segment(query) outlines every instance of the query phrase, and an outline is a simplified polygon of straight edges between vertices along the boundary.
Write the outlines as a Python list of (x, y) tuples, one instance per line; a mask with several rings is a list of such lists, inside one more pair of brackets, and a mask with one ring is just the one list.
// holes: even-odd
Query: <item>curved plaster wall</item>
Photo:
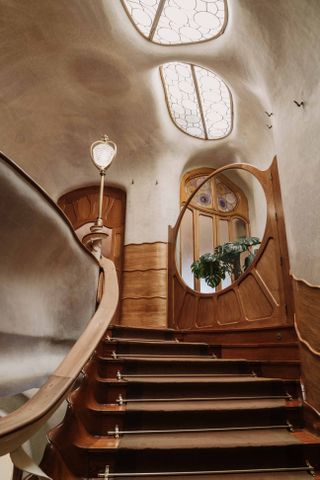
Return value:
[(0, 293), (1, 314), (0, 335), (0, 396), (20, 392), (32, 387), (39, 386), (57, 366), (80, 335), (95, 311), (99, 265), (77, 240), (69, 223), (41, 189), (37, 188), (24, 173), (0, 154), (0, 216), (1, 220), (0, 241), (1, 248), (0, 279), (1, 286)]
[[(31, 0), (27, 2), (0, 0), (1, 44), (0, 102), (5, 120), (0, 129), (0, 146), (17, 161), (56, 199), (65, 192), (97, 181), (96, 172), (89, 160), (89, 144), (106, 131), (118, 145), (119, 155), (108, 172), (108, 183), (127, 189), (127, 212), (126, 244), (167, 240), (167, 225), (175, 222), (179, 207), (179, 181), (183, 172), (199, 166), (218, 167), (228, 163), (244, 161), (265, 169), (270, 164), (274, 154), (278, 155), (292, 271), (314, 283), (319, 283), (320, 255), (316, 245), (320, 232), (317, 209), (309, 206), (319, 204), (319, 159), (320, 136), (316, 133), (320, 115), (317, 106), (320, 91), (318, 54), (319, 46), (320, 2), (312, 0), (229, 0), (229, 21), (224, 34), (214, 40), (196, 45), (168, 47), (153, 44), (142, 37), (130, 22), (120, 2), (64, 0), (58, 2)], [(227, 138), (217, 141), (203, 141), (189, 137), (174, 127), (167, 109), (158, 69), (160, 64), (175, 60), (195, 63), (210, 69), (223, 78), (231, 90), (234, 106), (234, 129)], [(306, 101), (303, 109), (293, 103), (293, 99)], [(269, 118), (264, 111), (274, 113)]]

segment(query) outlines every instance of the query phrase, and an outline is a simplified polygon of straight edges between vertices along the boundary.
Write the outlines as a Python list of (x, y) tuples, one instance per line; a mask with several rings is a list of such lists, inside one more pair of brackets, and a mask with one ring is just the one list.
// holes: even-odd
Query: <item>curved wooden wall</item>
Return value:
[(292, 297), (289, 274), (289, 265), (276, 157), (267, 171), (261, 171), (251, 165), (243, 164), (234, 164), (221, 168), (208, 177), (206, 181), (215, 175), (219, 175), (228, 169), (241, 169), (252, 173), (260, 182), (264, 190), (267, 201), (267, 217), (265, 233), (261, 246), (254, 262), (248, 270), (235, 282), (229, 287), (219, 292), (212, 294), (205, 294), (192, 290), (185, 284), (178, 271), (175, 261), (175, 245), (182, 217), (190, 201), (202, 185), (193, 193), (182, 210), (176, 224), (173, 228), (169, 227), (169, 265), (168, 292), (169, 326), (176, 329), (209, 329), (246, 328), (251, 325), (253, 328), (288, 324), (293, 321)]
[(310, 284), (305, 281), (293, 277), (293, 286), (295, 310), (295, 327), (298, 338), (300, 342), (300, 351), (302, 367), (302, 382), (304, 386), (305, 400), (314, 408), (318, 411), (318, 427), (320, 430), (320, 286)]

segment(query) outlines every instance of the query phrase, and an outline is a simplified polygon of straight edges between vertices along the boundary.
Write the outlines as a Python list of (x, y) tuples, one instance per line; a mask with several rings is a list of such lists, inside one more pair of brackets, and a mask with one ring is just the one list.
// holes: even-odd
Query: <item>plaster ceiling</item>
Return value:
[[(259, 91), (253, 91), (254, 79), (247, 53), (250, 38), (247, 24), (254, 20), (253, 0), (229, 1), (229, 20), (225, 33), (219, 38), (200, 44), (181, 46), (159, 46), (148, 41), (139, 34), (129, 19), (120, 0), (97, 0), (85, 2), (81, 0), (31, 0), (27, 2), (2, 0), (0, 4), (1, 46), (0, 102), (3, 119), (0, 134), (1, 149), (23, 167), (55, 198), (72, 188), (96, 181), (96, 174), (88, 158), (90, 144), (105, 132), (118, 144), (118, 158), (110, 170), (109, 180), (126, 188), (137, 174), (153, 175), (154, 169), (159, 170), (159, 162), (167, 168), (169, 163), (179, 176), (186, 165), (207, 164), (216, 166), (241, 160), (255, 163), (270, 162), (272, 154), (272, 134), (265, 128), (266, 118), (263, 110), (269, 106), (261, 101)], [(232, 92), (234, 105), (234, 129), (226, 139), (208, 142), (186, 136), (174, 126), (168, 114), (158, 66), (173, 60), (189, 61), (213, 70), (223, 78)], [(267, 2), (257, 2), (264, 10)], [(267, 151), (271, 152), (266, 158), (262, 155)]]

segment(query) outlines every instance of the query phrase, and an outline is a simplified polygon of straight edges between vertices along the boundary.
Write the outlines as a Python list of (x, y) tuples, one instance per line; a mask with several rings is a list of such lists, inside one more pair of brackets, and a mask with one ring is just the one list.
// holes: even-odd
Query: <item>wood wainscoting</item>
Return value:
[(302, 381), (306, 403), (310, 406), (307, 419), (312, 427), (320, 433), (320, 285), (310, 285), (307, 281), (293, 277), (293, 286), (295, 309), (295, 326), (298, 338), (300, 342), (300, 349), (302, 376)]
[(182, 210), (175, 226), (169, 229), (169, 257), (168, 322), (170, 327), (180, 330), (211, 329), (241, 329), (271, 327), (293, 324), (293, 306), (291, 284), (289, 273), (289, 264), (279, 181), (276, 157), (269, 169), (262, 171), (248, 164), (233, 164), (222, 168), (207, 177), (207, 181), (215, 175), (219, 175), (227, 169), (237, 169), (244, 170), (254, 175), (260, 183), (265, 193), (267, 202), (267, 218), (265, 231), (261, 246), (253, 263), (244, 274), (227, 288), (212, 294), (201, 293), (190, 288), (183, 280), (178, 270), (175, 259), (176, 244), (183, 215), (192, 199), (202, 185), (197, 188), (189, 198)]
[(168, 245), (164, 242), (155, 242), (153, 243), (129, 244), (124, 247), (124, 257), (123, 280), (121, 300), (121, 314), (120, 321), (121, 325), (131, 326), (154, 327), (167, 327), (167, 288), (168, 266)]

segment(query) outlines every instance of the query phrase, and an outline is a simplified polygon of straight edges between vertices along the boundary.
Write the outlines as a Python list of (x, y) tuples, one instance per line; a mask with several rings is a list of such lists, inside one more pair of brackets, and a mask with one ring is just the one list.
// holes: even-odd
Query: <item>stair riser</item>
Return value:
[(277, 347), (271, 347), (247, 348), (244, 346), (239, 347), (225, 346), (221, 346), (221, 357), (228, 359), (244, 358), (248, 360), (268, 360), (272, 361), (277, 360), (281, 361), (290, 360), (299, 360), (299, 350), (298, 346), (287, 346), (287, 347), (282, 344)]
[(126, 362), (106, 360), (99, 360), (97, 364), (97, 369), (99, 376), (107, 378), (115, 378), (118, 371), (128, 375), (139, 374), (193, 374), (238, 374), (251, 373), (251, 371), (246, 363), (227, 362), (225, 363), (212, 361), (209, 363), (183, 362), (177, 363), (173, 362), (141, 362), (137, 363), (133, 362)]
[(99, 352), (104, 356), (110, 356), (114, 352), (120, 354), (163, 355), (209, 355), (210, 352), (208, 347), (204, 345), (189, 345), (178, 343), (165, 344), (163, 343), (151, 343), (147, 344), (139, 343), (128, 343), (108, 342), (104, 342), (99, 349)]
[[(152, 398), (159, 399), (166, 398), (213, 397), (217, 397), (221, 398), (229, 396), (233, 397), (238, 396), (242, 397), (247, 396), (259, 397), (262, 396), (275, 396), (284, 395), (285, 391), (282, 382), (245, 382), (216, 382), (211, 384), (201, 383), (139, 383), (129, 382), (127, 383), (119, 382), (119, 384), (98, 381), (95, 386), (95, 398), (98, 403), (115, 403), (120, 393), (123, 398), (134, 399)], [(290, 394), (296, 395), (296, 384), (287, 384)]]
[(114, 326), (107, 332), (110, 337), (121, 338), (133, 338), (140, 339), (161, 340), (174, 340), (174, 332), (169, 330), (144, 329), (125, 327), (118, 327)]
[[(132, 471), (130, 472), (180, 470), (184, 471), (193, 470), (204, 470), (250, 468), (291, 467), (304, 465), (304, 446), (294, 445), (283, 447), (258, 447), (236, 448), (202, 449), (193, 448), (192, 450), (156, 450), (148, 449), (141, 451), (118, 451), (114, 456), (106, 452), (88, 452), (87, 463), (88, 468), (87, 475), (92, 476), (104, 470), (106, 464), (111, 461), (111, 456), (115, 462), (113, 468), (117, 471)], [(314, 450), (313, 446), (305, 446), (307, 458), (314, 456)], [(82, 464), (84, 455), (82, 454)]]
[(122, 430), (137, 430), (170, 429), (203, 428), (214, 427), (218, 428), (240, 426), (256, 426), (285, 424), (287, 419), (296, 427), (302, 427), (302, 421), (300, 409), (287, 409), (283, 408), (272, 411), (267, 411), (266, 409), (256, 410), (217, 411), (173, 412), (129, 412), (118, 414), (111, 413), (106, 415), (106, 412), (101, 413), (93, 412), (90, 413), (86, 412), (78, 413), (81, 417), (81, 419), (88, 432), (93, 435), (107, 435), (108, 431), (114, 430), (116, 425)]

